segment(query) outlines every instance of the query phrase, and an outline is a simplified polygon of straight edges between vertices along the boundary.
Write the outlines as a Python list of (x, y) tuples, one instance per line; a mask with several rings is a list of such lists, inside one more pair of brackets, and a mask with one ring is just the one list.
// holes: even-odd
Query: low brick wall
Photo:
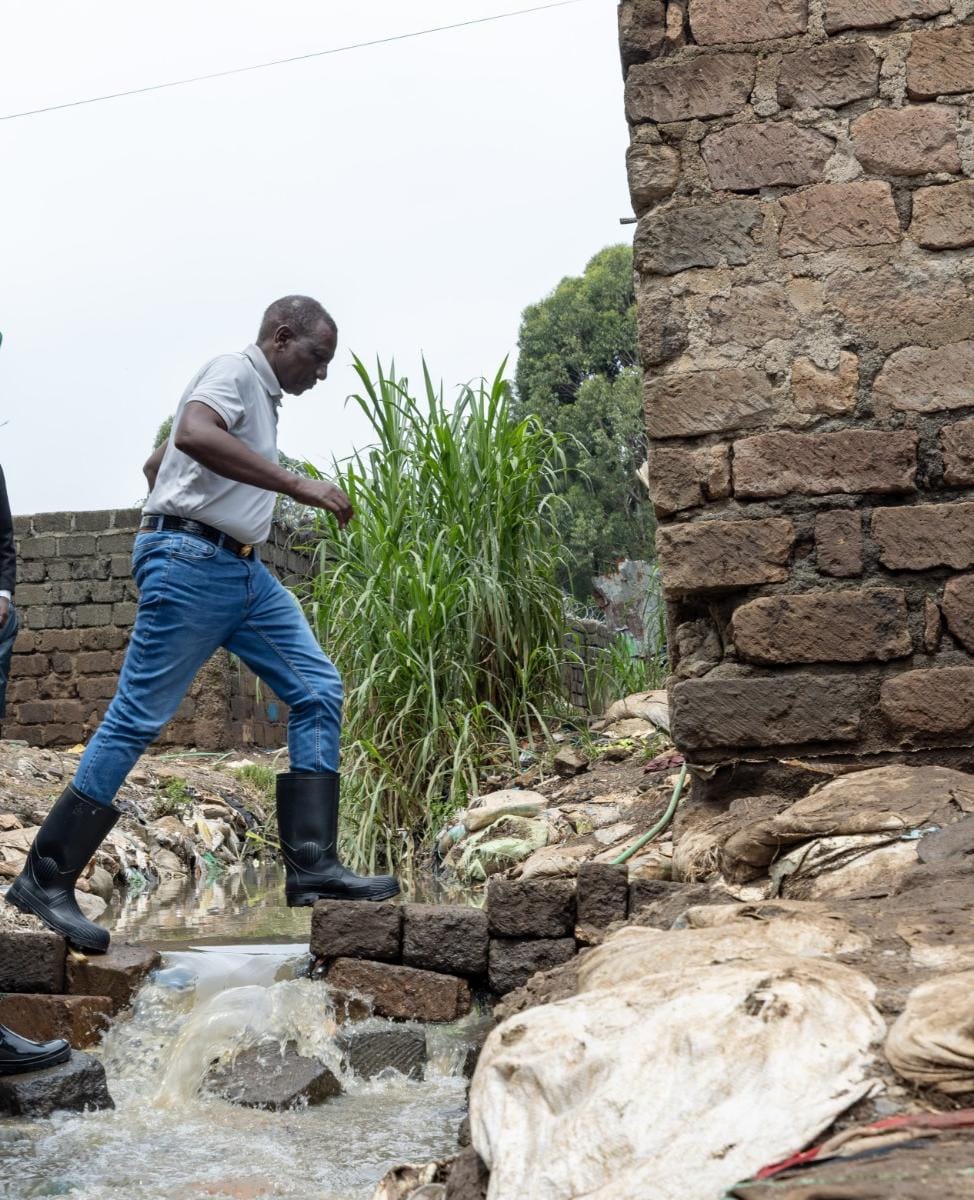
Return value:
[(598, 941), (604, 929), (657, 896), (642, 880), (629, 883), (627, 867), (601, 863), (582, 863), (576, 880), (490, 880), (484, 909), (458, 905), (372, 904), (366, 902), (320, 901), (315, 905), (310, 943), (317, 969), (339, 998), (365, 997), (376, 1015), (392, 1019), (455, 1020), (470, 1010), (476, 993), (496, 999), (525, 984), (534, 973), (570, 962), (581, 949)]
[[(21, 625), (14, 653), (7, 699), (6, 735), (39, 746), (68, 746), (88, 738), (101, 719), (113, 694), (136, 611), (137, 593), (131, 577), (131, 549), (141, 513), (136, 509), (97, 512), (51, 513), (15, 517), (19, 578), (15, 598)], [(239, 662), (221, 649), (201, 670), (183, 703), (160, 739), (163, 744), (222, 750), (245, 745), (278, 746), (285, 742), (287, 709)], [(308, 577), (309, 560), (290, 547), (288, 531), (277, 526), (261, 552), (265, 562), (285, 584)]]

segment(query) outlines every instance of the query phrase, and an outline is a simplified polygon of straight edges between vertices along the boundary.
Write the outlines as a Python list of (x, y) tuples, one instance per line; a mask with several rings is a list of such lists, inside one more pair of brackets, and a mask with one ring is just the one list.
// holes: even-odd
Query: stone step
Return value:
[(113, 1002), (106, 996), (75, 996), (9, 993), (0, 997), (0, 1023), (9, 1027), (22, 1036), (37, 1041), (66, 1038), (75, 1049), (81, 1049), (98, 1044), (113, 1015)]
[(114, 1108), (114, 1103), (108, 1091), (104, 1069), (101, 1063), (91, 1056), (74, 1050), (68, 1062), (40, 1071), (18, 1075), (0, 1076), (0, 1115), (40, 1118), (59, 1110), (77, 1111)]
[(53, 932), (11, 929), (0, 930), (0, 993), (61, 993), (64, 986), (66, 945), (64, 939)]
[(105, 955), (76, 957), (68, 955), (65, 990), (73, 995), (106, 997), (111, 1001), (113, 1016), (130, 1006), (133, 998), (150, 972), (160, 965), (161, 955), (157, 951), (113, 942)]

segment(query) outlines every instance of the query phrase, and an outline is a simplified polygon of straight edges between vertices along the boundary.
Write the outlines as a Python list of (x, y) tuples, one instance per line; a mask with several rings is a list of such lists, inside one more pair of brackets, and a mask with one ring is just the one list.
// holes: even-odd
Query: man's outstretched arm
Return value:
[(177, 428), (172, 435), (176, 448), (218, 475), (266, 490), (284, 494), (307, 506), (325, 509), (334, 513), (342, 529), (354, 515), (350, 501), (342, 490), (330, 483), (297, 475), (264, 458), (228, 432), (224, 421), (214, 409), (199, 401), (190, 401), (184, 410)]

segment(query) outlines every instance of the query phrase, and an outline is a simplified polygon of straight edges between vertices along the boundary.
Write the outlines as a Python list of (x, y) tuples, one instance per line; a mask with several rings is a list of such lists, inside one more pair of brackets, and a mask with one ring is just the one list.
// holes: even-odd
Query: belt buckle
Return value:
[(251, 555), (253, 548), (252, 544), (246, 544), (241, 546), (239, 553), (240, 557), (248, 557)]

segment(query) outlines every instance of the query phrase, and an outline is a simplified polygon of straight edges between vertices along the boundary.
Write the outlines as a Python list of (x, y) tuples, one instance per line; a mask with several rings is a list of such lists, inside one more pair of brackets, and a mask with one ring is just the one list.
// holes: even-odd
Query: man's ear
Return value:
[(295, 333), (288, 325), (281, 325), (276, 330), (274, 336), (274, 343), (276, 347), (284, 348), (295, 339)]

